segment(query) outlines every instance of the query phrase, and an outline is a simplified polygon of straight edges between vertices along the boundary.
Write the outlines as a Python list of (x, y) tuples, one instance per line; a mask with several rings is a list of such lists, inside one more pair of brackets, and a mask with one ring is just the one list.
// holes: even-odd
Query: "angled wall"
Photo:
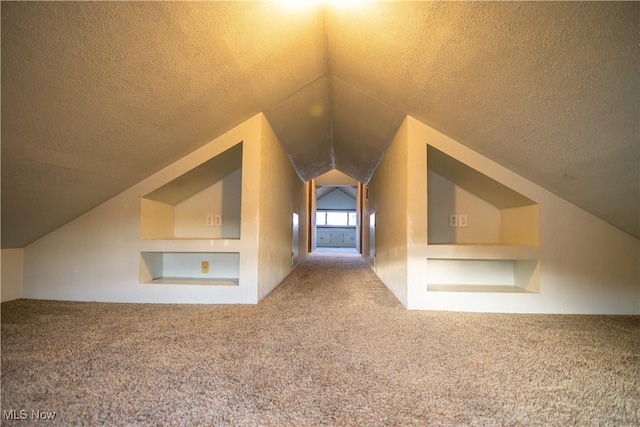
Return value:
[[(24, 248), (24, 298), (64, 300), (122, 302), (205, 303), (256, 303), (264, 293), (258, 290), (262, 282), (259, 265), (273, 281), (292, 268), (291, 257), (280, 260), (261, 262), (260, 231), (269, 234), (269, 219), (261, 213), (261, 181), (270, 179), (270, 172), (263, 169), (268, 157), (282, 155), (270, 153), (281, 149), (273, 138), (265, 138), (266, 123), (263, 114), (259, 114), (197, 150), (163, 169), (99, 206)], [(171, 235), (146, 237), (141, 229), (141, 198), (163, 188), (217, 156), (241, 144), (242, 148), (241, 189), (235, 188), (241, 195), (240, 238), (204, 238), (175, 236), (169, 226), (165, 232)], [(211, 269), (216, 270), (216, 262), (226, 263), (225, 268), (237, 264), (235, 283), (204, 281), (196, 281), (154, 280), (150, 273), (162, 267), (167, 268), (176, 263), (195, 263), (199, 269), (201, 260), (211, 260)], [(285, 233), (291, 252), (291, 226), (286, 230), (279, 228), (274, 232), (278, 239), (284, 239), (279, 233)], [(278, 174), (295, 174), (291, 165), (280, 161)], [(290, 187), (302, 187), (303, 183), (299, 180)], [(260, 222), (268, 224), (260, 230)], [(298, 197), (305, 196), (300, 189)], [(270, 270), (276, 270), (278, 274), (271, 274)]]
[[(376, 214), (375, 240), (376, 262), (375, 271), (397, 297), (406, 289), (406, 301), (400, 300), (410, 309), (500, 312), (611, 314), (640, 314), (640, 241), (416, 120), (408, 116), (370, 182), (370, 194), (365, 221), (371, 212)], [(428, 171), (428, 145), (534, 202), (535, 206), (504, 208), (500, 216), (490, 215), (490, 208), (470, 212), (468, 227), (485, 227), (478, 219), (484, 215), (499, 223), (499, 230), (464, 230), (468, 237), (448, 244), (442, 226), (429, 221), (446, 221), (447, 208), (427, 204), (461, 206), (473, 198), (457, 189), (447, 193), (457, 195), (458, 200), (453, 202), (428, 192), (440, 188), (435, 181), (443, 178)], [(469, 269), (474, 280), (484, 286), (428, 286), (429, 278), (441, 273), (449, 277), (462, 274), (463, 269)], [(390, 224), (389, 214), (395, 207), (385, 205), (381, 197), (390, 197), (407, 208), (395, 225)], [(501, 287), (482, 284), (499, 280), (505, 271), (520, 285)], [(406, 246), (400, 245), (399, 239), (385, 235), (390, 228), (398, 226), (393, 236), (406, 235)], [(535, 222), (535, 236), (521, 221)], [(430, 236), (428, 230), (439, 230), (440, 235)], [(487, 242), (489, 233), (499, 242)], [(368, 236), (371, 232), (368, 225), (362, 228)], [(430, 218), (428, 212), (440, 212)], [(494, 229), (498, 229), (498, 224), (490, 224)], [(478, 238), (485, 243), (473, 243)]]

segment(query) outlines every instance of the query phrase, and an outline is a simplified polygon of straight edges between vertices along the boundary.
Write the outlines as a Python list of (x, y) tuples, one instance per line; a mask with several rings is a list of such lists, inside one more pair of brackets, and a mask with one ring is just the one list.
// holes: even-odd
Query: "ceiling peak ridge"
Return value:
[(328, 136), (329, 140), (330, 154), (331, 165), (334, 170), (336, 166), (335, 151), (334, 141), (333, 116), (333, 109), (332, 107), (334, 103), (333, 94), (331, 83), (332, 70), (330, 58), (327, 19), (328, 8), (326, 2), (323, 2), (322, 7), (322, 26), (324, 49), (324, 67), (326, 71), (327, 81), (327, 87), (326, 85), (328, 103), (326, 111), (329, 125), (329, 132)]
[[(329, 81), (329, 75), (325, 68), (325, 71), (294, 91), (288, 94), (282, 98), (273, 103), (273, 111), (277, 111), (279, 106), (284, 105), (286, 101), (292, 98), (305, 90), (316, 83), (325, 78)], [(267, 111), (272, 109), (270, 107), (264, 110)]]
[[(328, 72), (328, 77), (335, 79), (343, 83), (348, 86), (353, 90), (367, 97), (388, 108), (392, 110), (398, 111), (402, 111), (402, 110), (371, 94), (361, 89), (357, 86), (349, 82), (343, 78)], [(409, 114), (406, 112), (404, 112), (404, 115)]]

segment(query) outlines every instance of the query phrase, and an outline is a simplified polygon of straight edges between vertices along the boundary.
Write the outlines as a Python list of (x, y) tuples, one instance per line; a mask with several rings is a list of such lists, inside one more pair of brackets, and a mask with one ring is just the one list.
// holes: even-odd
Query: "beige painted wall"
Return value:
[[(66, 300), (126, 302), (211, 303), (256, 303), (258, 299), (258, 225), (260, 173), (260, 146), (262, 142), (263, 114), (258, 114), (235, 128), (99, 206), (26, 247), (24, 251), (24, 281), (23, 294), (24, 298)], [(243, 142), (241, 241), (222, 239), (200, 240), (140, 240), (140, 198), (239, 143)], [(240, 252), (240, 286), (165, 285), (140, 283), (140, 252)]]
[[(488, 243), (496, 243), (500, 241), (501, 217), (499, 209), (434, 172), (428, 172), (428, 193), (429, 197), (428, 212), (428, 228), (429, 242), (433, 244), (438, 243), (477, 243), (481, 242)], [(449, 214), (466, 214), (468, 218), (468, 228), (454, 228), (449, 226)]]
[[(374, 270), (376, 273), (403, 305), (407, 306), (407, 251), (408, 231), (412, 226), (412, 218), (408, 214), (409, 195), (407, 175), (408, 171), (407, 144), (407, 124), (405, 120), (402, 124), (369, 183), (369, 199), (365, 204), (364, 224), (362, 230), (369, 230), (369, 218), (371, 214), (376, 214), (376, 261)], [(369, 247), (369, 233), (365, 233), (364, 249)], [(371, 262), (369, 250), (365, 250), (364, 256)]]
[(21, 248), (13, 249), (2, 249), (0, 253), (0, 293), (2, 302), (19, 299), (22, 297), (23, 281), (23, 264), (24, 250)]
[(501, 209), (500, 218), (500, 241), (506, 244), (535, 245), (539, 245), (540, 241), (539, 230), (539, 205), (531, 205), (522, 207)]
[[(416, 299), (415, 292), (421, 292), (421, 289), (409, 285), (415, 283), (423, 282), (425, 278), (424, 264), (415, 262), (423, 257), (425, 245), (428, 238), (428, 224), (427, 219), (428, 207), (426, 171), (427, 167), (427, 146), (423, 144), (416, 144), (414, 134), (415, 123), (411, 116), (407, 116), (405, 120), (406, 124), (406, 146), (408, 159), (406, 176), (408, 189), (407, 216), (407, 299), (406, 307), (411, 308), (411, 301)], [(420, 179), (414, 179), (419, 175)]]
[(298, 213), (300, 231), (299, 236), (298, 249), (306, 251), (306, 239), (302, 240), (306, 232), (306, 226), (300, 226), (307, 216), (306, 205), (305, 185), (300, 179), (293, 168), (288, 157), (282, 148), (268, 121), (263, 116), (262, 125), (262, 144), (260, 152), (260, 172), (259, 195), (260, 204), (259, 219), (259, 271), (258, 298), (262, 299), (272, 291), (289, 273), (292, 269), (292, 251), (293, 213)]
[[(175, 236), (184, 238), (201, 236), (202, 237), (236, 239), (240, 238), (241, 214), (241, 184), (242, 170), (237, 170), (204, 190), (187, 199), (175, 206)], [(223, 219), (222, 226), (211, 227), (206, 225), (206, 214), (221, 214)]]
[(140, 239), (159, 239), (157, 238), (169, 239), (174, 237), (175, 211), (175, 206), (166, 203), (144, 198), (140, 198)]

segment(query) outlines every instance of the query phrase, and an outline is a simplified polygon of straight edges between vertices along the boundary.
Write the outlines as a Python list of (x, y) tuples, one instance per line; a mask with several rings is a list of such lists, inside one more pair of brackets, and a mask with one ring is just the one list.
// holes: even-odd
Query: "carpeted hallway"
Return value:
[[(640, 317), (508, 315), (405, 311), (358, 254), (314, 253), (257, 306), (146, 305), (82, 303), (21, 300), (2, 304), (2, 393), (3, 425), (36, 425), (31, 410), (56, 412), (55, 419), (40, 425), (296, 425), (640, 425)], [(29, 411), (27, 421), (6, 420), (9, 409)]]

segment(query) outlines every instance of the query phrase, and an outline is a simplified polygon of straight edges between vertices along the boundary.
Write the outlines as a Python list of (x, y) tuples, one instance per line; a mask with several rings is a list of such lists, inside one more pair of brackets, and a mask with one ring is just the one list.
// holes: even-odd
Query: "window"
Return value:
[(350, 211), (316, 211), (316, 225), (319, 226), (350, 227), (355, 227), (356, 225), (357, 217), (356, 212)]

